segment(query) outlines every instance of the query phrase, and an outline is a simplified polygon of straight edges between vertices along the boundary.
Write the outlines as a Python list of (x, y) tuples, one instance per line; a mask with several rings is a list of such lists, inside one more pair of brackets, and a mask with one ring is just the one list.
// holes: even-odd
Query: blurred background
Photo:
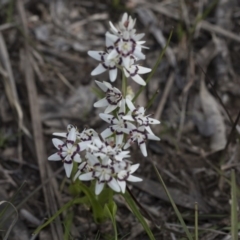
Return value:
[[(231, 202), (230, 186), (228, 181), (232, 168), (236, 171), (236, 180), (239, 185), (240, 157), (239, 137), (240, 129), (238, 122), (240, 107), (240, 3), (236, 0), (165, 0), (161, 1), (149, 0), (110, 1), (44, 0), (0, 0), (0, 200), (12, 200), (20, 215), (8, 238), (17, 240), (36, 239), (112, 239), (112, 227), (110, 222), (95, 224), (89, 209), (82, 205), (76, 206), (63, 214), (37, 235), (32, 235), (33, 231), (70, 199), (69, 184), (60, 162), (48, 162), (47, 157), (55, 152), (51, 140), (53, 132), (65, 132), (68, 124), (73, 124), (81, 130), (89, 126), (100, 132), (107, 126), (98, 116), (101, 110), (93, 108), (93, 103), (98, 100), (93, 90), (96, 86), (93, 80), (108, 81), (108, 73), (93, 77), (89, 74), (99, 63), (88, 56), (87, 50), (105, 50), (105, 34), (109, 29), (109, 21), (117, 23), (124, 12), (128, 12), (132, 17), (137, 19), (136, 29), (138, 33), (144, 33), (146, 60), (140, 63), (144, 66), (152, 68), (166, 44), (171, 32), (172, 37), (164, 56), (153, 77), (141, 96), (137, 100), (137, 105), (145, 106), (155, 93), (155, 102), (146, 112), (161, 121), (161, 125), (154, 128), (155, 134), (160, 137), (161, 142), (148, 142), (148, 157), (144, 158), (136, 147), (132, 147), (132, 162), (136, 159), (141, 165), (137, 174), (145, 180), (141, 183), (130, 187), (135, 197), (151, 216), (149, 223), (157, 239), (183, 239), (184, 234), (171, 205), (155, 174), (151, 162), (155, 163), (184, 219), (191, 230), (194, 225), (194, 214), (195, 202), (198, 202), (199, 216), (199, 239), (208, 240), (231, 239), (229, 234)], [(118, 206), (117, 223), (121, 239), (148, 239), (147, 235), (130, 211), (121, 196), (116, 196), (115, 200)], [(16, 216), (15, 212), (6, 220), (10, 210), (0, 217), (1, 229), (0, 234), (4, 235)], [(129, 83), (135, 92), (140, 87), (129, 78)], [(120, 78), (113, 85), (121, 86)]]

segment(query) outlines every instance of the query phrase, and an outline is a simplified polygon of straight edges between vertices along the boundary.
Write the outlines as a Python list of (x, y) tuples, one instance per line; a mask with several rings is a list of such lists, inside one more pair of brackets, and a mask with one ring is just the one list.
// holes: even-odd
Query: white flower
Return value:
[(123, 119), (130, 121), (135, 121), (141, 125), (139, 126), (145, 126), (145, 128), (150, 134), (154, 135), (154, 134), (151, 129), (149, 125), (152, 124), (160, 124), (160, 121), (157, 120), (149, 117), (151, 115), (144, 116), (146, 109), (145, 111), (144, 107), (139, 107), (128, 113), (128, 115), (124, 116)]
[(96, 138), (98, 138), (98, 133), (93, 129), (92, 128), (88, 129), (87, 128), (85, 129), (80, 133), (77, 134), (77, 138), (79, 141), (91, 143), (92, 140)]
[(104, 139), (110, 136), (114, 133), (116, 134), (116, 144), (122, 144), (124, 136), (124, 133), (128, 134), (130, 131), (130, 130), (135, 128), (135, 127), (132, 123), (128, 122), (125, 120), (123, 118), (124, 113), (118, 113), (116, 118), (113, 115), (101, 113), (99, 115), (101, 119), (102, 119), (110, 124), (110, 126), (101, 133), (101, 135)]
[(57, 136), (67, 138), (69, 134), (69, 132), (73, 129), (74, 129), (76, 136), (76, 140), (81, 142), (83, 142), (81, 141), (90, 143), (94, 138), (98, 137), (98, 133), (94, 130), (90, 128), (90, 129), (85, 128), (82, 132), (79, 132), (79, 131), (76, 126), (75, 128), (73, 125), (69, 124), (67, 127), (67, 133), (61, 132), (63, 133), (53, 133), (54, 136)]
[(121, 189), (122, 193), (125, 193), (126, 185), (126, 181), (134, 182), (138, 182), (142, 181), (142, 179), (138, 177), (132, 175), (132, 173), (133, 173), (138, 169), (139, 165), (140, 164), (136, 164), (132, 165), (128, 162), (124, 161), (120, 162), (115, 162), (113, 165), (114, 168), (116, 173), (117, 173), (117, 181)]
[(53, 133), (54, 136), (57, 136), (67, 138), (68, 135), (71, 129), (75, 129), (76, 134), (78, 134), (78, 130), (77, 127), (72, 126), (74, 125), (68, 124), (67, 129), (67, 133), (63, 132), (59, 133)]
[(120, 22), (119, 23), (119, 30), (113, 25), (111, 21), (109, 22), (111, 29), (114, 34), (119, 35), (123, 33), (121, 32), (127, 31), (131, 31), (135, 25), (136, 21), (136, 19), (132, 19), (132, 18), (130, 15), (129, 18), (127, 13), (124, 13), (122, 18)]
[(146, 142), (147, 139), (159, 141), (161, 139), (159, 138), (153, 134), (147, 133), (144, 126), (140, 126), (140, 127), (133, 129), (129, 132), (129, 137), (130, 137), (126, 144), (125, 143), (124, 149), (125, 149), (131, 146), (129, 145), (134, 142), (137, 142), (140, 148), (143, 155), (143, 156), (147, 157)]
[(116, 145), (112, 138), (110, 138), (105, 141), (101, 141), (100, 139), (95, 139), (93, 142), (93, 144), (89, 145), (89, 149), (91, 149), (91, 153), (95, 155), (97, 157), (101, 157), (101, 159), (105, 159), (107, 157), (111, 159), (113, 161), (122, 161), (123, 158), (127, 158), (131, 156), (127, 155), (129, 154), (129, 151), (122, 151), (121, 145)]
[[(128, 32), (130, 36), (130, 37), (134, 37), (138, 40), (137, 41), (141, 39), (145, 34), (144, 33), (140, 34), (136, 34), (136, 29), (134, 29), (135, 23), (136, 23), (136, 19), (131, 19), (133, 18), (126, 13), (125, 12), (120, 22), (119, 23), (119, 30), (113, 25), (111, 21), (109, 22), (111, 31), (116, 35), (119, 37), (123, 36), (125, 32)], [(144, 43), (143, 41), (142, 43)]]
[(97, 157), (91, 154), (90, 153), (88, 157), (95, 163), (91, 172), (85, 173), (79, 176), (79, 179), (83, 181), (87, 181), (95, 179), (98, 181), (96, 181), (95, 190), (95, 194), (98, 195), (100, 194), (104, 187), (105, 183), (116, 192), (120, 192), (121, 190), (119, 185), (117, 181), (114, 177), (115, 173), (114, 168), (110, 165), (108, 163), (108, 159), (104, 159), (106, 160), (102, 163), (97, 159)]
[(81, 173), (85, 173), (92, 172), (93, 169), (95, 164), (96, 164), (99, 162), (95, 159), (97, 158), (93, 158), (91, 153), (90, 152), (86, 152), (85, 159), (87, 160), (83, 162), (78, 166), (78, 170), (76, 174), (75, 173), (74, 181), (79, 177)]
[(118, 107), (124, 112), (125, 112), (126, 107), (124, 106), (127, 105), (130, 110), (133, 111), (135, 108), (129, 96), (126, 96), (126, 99), (123, 99), (123, 97), (121, 91), (115, 87), (113, 87), (110, 83), (103, 81), (103, 83), (98, 81), (95, 81), (100, 88), (106, 93), (106, 96), (95, 103), (94, 102), (94, 107), (106, 107), (104, 113), (109, 113), (113, 111)]
[(90, 143), (86, 142), (81, 142), (77, 144), (75, 144), (76, 138), (76, 133), (75, 128), (71, 128), (70, 132), (68, 134), (66, 142), (64, 142), (56, 138), (52, 139), (52, 141), (54, 145), (58, 150), (58, 152), (48, 157), (48, 160), (53, 161), (63, 160), (65, 170), (67, 177), (70, 177), (72, 171), (73, 165), (73, 161), (81, 163), (81, 158), (79, 154), (79, 152), (84, 150), (87, 146)]
[(130, 36), (129, 32), (125, 32), (122, 37), (118, 37), (108, 32), (106, 34), (106, 40), (109, 46), (113, 45), (113, 47), (112, 51), (108, 54), (107, 59), (108, 60), (109, 60), (121, 57), (123, 62), (122, 64), (124, 67), (128, 65), (129, 62), (131, 57), (134, 57), (134, 59), (145, 59), (145, 55), (141, 52), (142, 47), (137, 40), (135, 36)]
[[(120, 55), (118, 56), (116, 56), (110, 59), (108, 58), (109, 54), (108, 52), (98, 51), (88, 51), (88, 55), (97, 60), (102, 62), (91, 72), (92, 77), (93, 76), (94, 76), (102, 73), (109, 69), (109, 77), (112, 82), (116, 80), (117, 76), (117, 71), (118, 73), (117, 66), (120, 65), (121, 65), (122, 60)], [(109, 49), (110, 51), (110, 48)]]
[(152, 70), (149, 68), (144, 67), (137, 65), (129, 64), (129, 65), (124, 67), (123, 69), (126, 77), (130, 77), (136, 82), (141, 85), (146, 85), (146, 82), (138, 75), (140, 74), (144, 74), (149, 72)]
[(106, 93), (106, 97), (102, 99), (95, 103), (94, 102), (94, 107), (106, 107), (105, 111), (103, 112), (108, 113), (109, 113), (115, 110), (116, 108), (121, 106), (122, 100), (122, 94), (120, 90), (115, 87), (114, 87), (109, 83), (104, 81), (103, 83), (99, 82), (100, 81), (95, 81), (98, 86)]

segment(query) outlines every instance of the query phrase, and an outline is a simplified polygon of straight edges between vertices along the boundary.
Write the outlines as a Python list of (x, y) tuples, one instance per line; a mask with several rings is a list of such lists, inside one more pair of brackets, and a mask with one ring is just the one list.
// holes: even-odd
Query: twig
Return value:
[[(37, 158), (38, 163), (40, 172), (41, 180), (43, 182), (52, 174), (51, 170), (47, 166), (47, 162), (44, 160), (47, 159), (44, 144), (42, 128), (41, 118), (37, 96), (37, 91), (35, 83), (30, 51), (30, 47), (27, 39), (25, 37), (25, 50), (24, 55), (25, 79), (27, 87), (32, 121), (33, 132)], [(56, 201), (60, 200), (55, 196), (59, 196), (56, 193), (56, 180), (53, 178), (49, 185), (43, 187), (45, 201), (49, 216), (54, 214), (57, 210), (57, 206)], [(62, 228), (59, 217), (58, 217), (51, 226), (52, 235), (52, 239), (57, 240), (63, 240), (63, 233)], [(18, 10), (20, 15), (23, 26), (24, 36), (28, 36), (27, 20), (26, 17), (23, 0), (19, 0), (17, 3)]]
[[(203, 20), (198, 23), (197, 27), (207, 31), (210, 32), (218, 34), (235, 41), (240, 42), (240, 38), (238, 35), (213, 24), (210, 23), (204, 20)], [(176, 20), (181, 20), (181, 17), (178, 12), (171, 9), (171, 10), (159, 4), (144, 3), (145, 7), (148, 7), (155, 11), (159, 12), (160, 13)], [(190, 23), (192, 22), (191, 20)]]
[(155, 113), (154, 118), (157, 119), (161, 119), (162, 112), (166, 103), (167, 99), (171, 89), (174, 82), (175, 77), (175, 73), (173, 72), (171, 72), (166, 84), (163, 92), (162, 97), (159, 104), (156, 112)]

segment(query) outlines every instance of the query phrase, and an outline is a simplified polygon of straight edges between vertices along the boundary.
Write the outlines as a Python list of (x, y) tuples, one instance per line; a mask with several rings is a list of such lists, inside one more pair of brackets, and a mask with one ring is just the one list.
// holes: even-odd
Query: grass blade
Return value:
[(34, 234), (32, 235), (37, 234), (44, 228), (48, 225), (55, 220), (56, 216), (57, 217), (64, 211), (71, 207), (74, 203), (74, 199), (68, 202), (64, 205), (51, 217), (43, 224), (38, 227), (33, 233)]
[(140, 212), (138, 208), (128, 191), (123, 195), (123, 196), (130, 208), (139, 221), (142, 225), (144, 229), (148, 235), (150, 240), (155, 240), (154, 236), (152, 232), (144, 218)]
[(181, 214), (178, 209), (167, 188), (158, 170), (154, 164), (153, 165), (154, 169), (156, 172), (160, 182), (161, 182), (162, 185), (165, 191), (167, 196), (168, 196), (169, 200), (170, 201), (175, 212), (185, 232), (187, 236), (188, 240), (193, 240), (193, 238), (186, 225)]
[(237, 202), (237, 197), (236, 180), (235, 172), (236, 171), (232, 170), (231, 175), (231, 232), (232, 240), (237, 240), (238, 238), (238, 216), (237, 207), (238, 209)]
[(195, 206), (195, 240), (198, 240), (198, 204), (196, 201)]
[(18, 212), (16, 208), (11, 202), (7, 201), (1, 201), (0, 204), (1, 205), (5, 203), (7, 203), (7, 204), (12, 206), (16, 214), (16, 216), (13, 220), (6, 233), (3, 239), (3, 240), (7, 240), (9, 235), (11, 231), (18, 219)]

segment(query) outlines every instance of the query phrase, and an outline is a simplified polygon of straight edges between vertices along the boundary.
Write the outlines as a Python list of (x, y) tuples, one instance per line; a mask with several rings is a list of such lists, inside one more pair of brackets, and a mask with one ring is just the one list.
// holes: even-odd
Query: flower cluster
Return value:
[(88, 51), (89, 56), (101, 62), (99, 64), (92, 72), (91, 75), (97, 75), (109, 70), (109, 79), (113, 82), (117, 79), (118, 68), (123, 70), (126, 77), (130, 77), (136, 82), (141, 85), (146, 85), (145, 81), (141, 78), (139, 74), (149, 73), (152, 69), (144, 67), (138, 65), (136, 61), (145, 59), (145, 55), (142, 53), (142, 49), (147, 47), (142, 46), (146, 41), (139, 41), (143, 38), (144, 34), (136, 34), (136, 29), (134, 29), (135, 23), (135, 18), (134, 20), (129, 16), (125, 13), (122, 18), (117, 29), (110, 21), (111, 33), (107, 32), (105, 36), (106, 38), (106, 51)]
[[(153, 124), (159, 124), (160, 122), (149, 115), (145, 115), (145, 111), (144, 107), (136, 107), (133, 102), (130, 93), (123, 96), (122, 91), (105, 81), (101, 82), (95, 81), (98, 86), (104, 92), (105, 97), (94, 103), (94, 107), (105, 109), (98, 116), (108, 124), (107, 128), (99, 134), (94, 129), (85, 129), (81, 132), (74, 126), (68, 124), (67, 132), (61, 133), (53, 133), (53, 135), (64, 139), (53, 138), (52, 141), (58, 152), (49, 157), (48, 160), (55, 161), (62, 160), (67, 177), (73, 175), (73, 170), (74, 162), (78, 163), (78, 169), (74, 176), (74, 180), (87, 181), (95, 181), (95, 195), (100, 194), (106, 184), (116, 192), (120, 192), (124, 193), (126, 189), (126, 181), (138, 182), (143, 179), (132, 175), (138, 168), (139, 164), (132, 163), (129, 148), (135, 141), (138, 145), (144, 157), (147, 156), (146, 140), (160, 140), (153, 132), (150, 126)], [(107, 33), (106, 36), (107, 52), (100, 52), (90, 51), (88, 54), (102, 61), (92, 74), (101, 73), (100, 69), (110, 69), (110, 78), (112, 81), (116, 79), (116, 71), (119, 66), (126, 77), (131, 76), (131, 78), (141, 84), (145, 83), (138, 74), (143, 72), (143, 68), (136, 65), (136, 61), (145, 57), (141, 51), (143, 42), (138, 41), (143, 37), (143, 34), (136, 34), (134, 29), (135, 21), (125, 13), (119, 24), (119, 29), (115, 28), (110, 21), (110, 24), (113, 34)], [(130, 72), (135, 68), (134, 74)]]

